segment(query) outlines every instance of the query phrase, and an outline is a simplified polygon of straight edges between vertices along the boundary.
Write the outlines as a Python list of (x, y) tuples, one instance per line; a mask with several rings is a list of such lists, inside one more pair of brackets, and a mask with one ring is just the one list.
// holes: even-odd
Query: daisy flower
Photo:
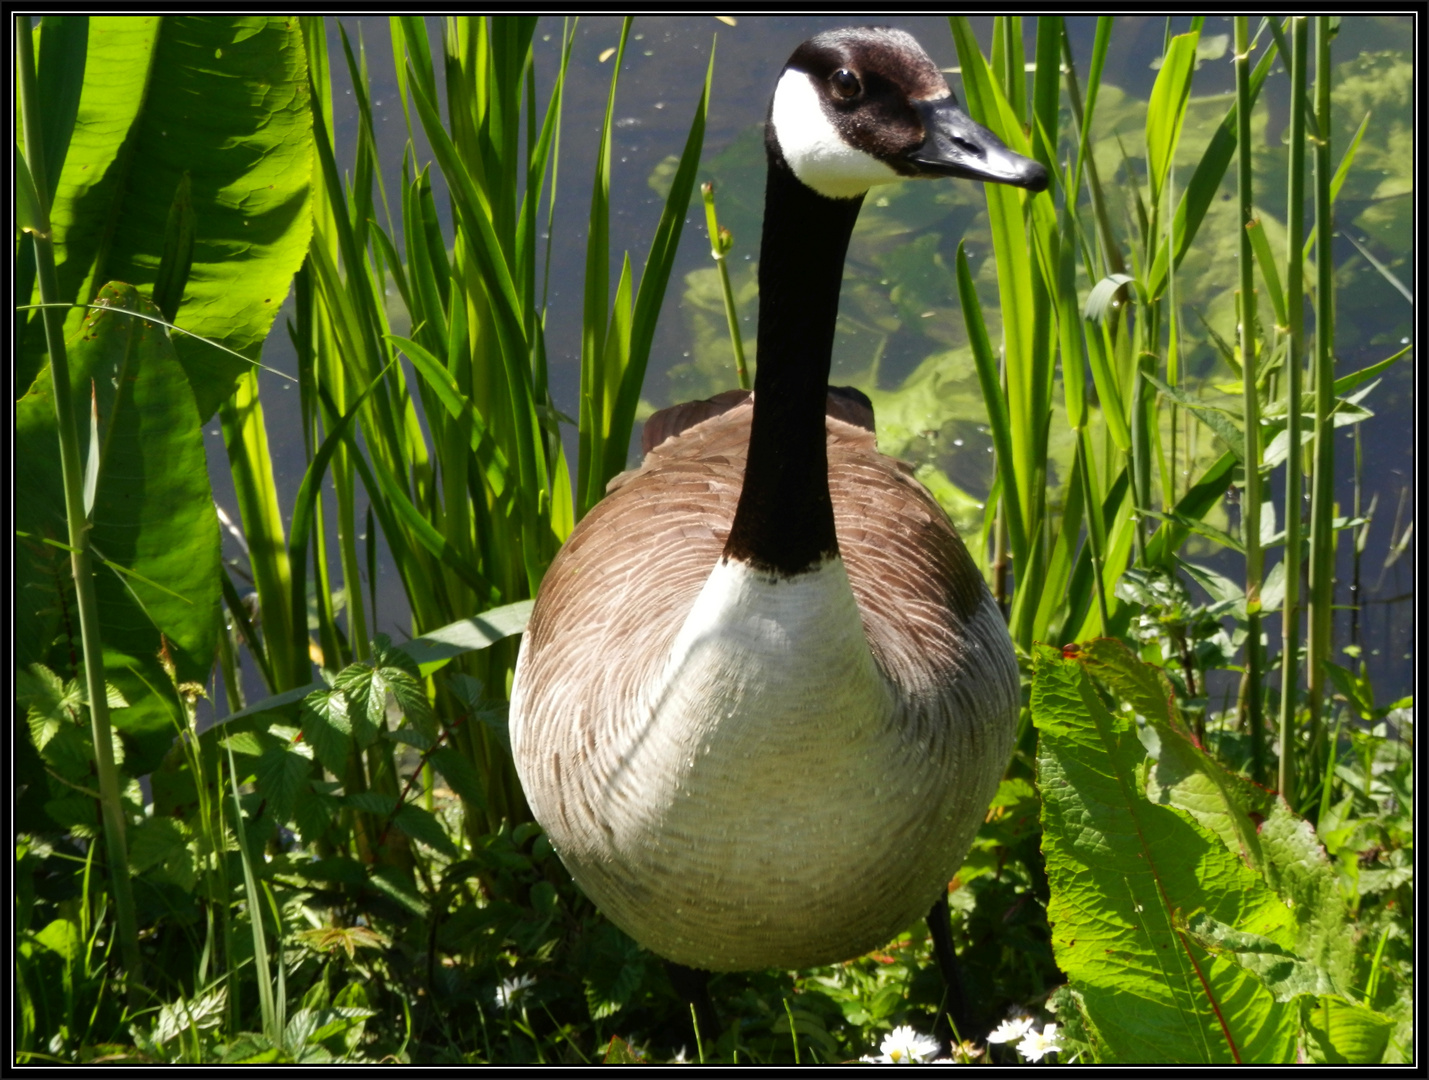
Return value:
[(514, 979), (503, 980), (495, 992), (497, 1004), (504, 1008), (510, 1007), (517, 998), (530, 987), (535, 985), (535, 979), (527, 974)]
[(1033, 1020), (1026, 1015), (1005, 1020), (991, 1033), (987, 1037), (988, 1043), (1002, 1043), (1011, 1042), (1022, 1038), (1032, 1028)]
[(911, 1026), (904, 1025), (896, 1028), (882, 1040), (881, 1055), (877, 1057), (865, 1056), (860, 1060), (870, 1063), (919, 1063), (930, 1060), (938, 1051), (937, 1039), (917, 1033)]
[(1031, 1029), (1017, 1046), (1018, 1052), (1025, 1058), (1031, 1061), (1039, 1061), (1046, 1053), (1059, 1052), (1062, 1048), (1056, 1037), (1057, 1026), (1055, 1023), (1049, 1023), (1041, 1033)]

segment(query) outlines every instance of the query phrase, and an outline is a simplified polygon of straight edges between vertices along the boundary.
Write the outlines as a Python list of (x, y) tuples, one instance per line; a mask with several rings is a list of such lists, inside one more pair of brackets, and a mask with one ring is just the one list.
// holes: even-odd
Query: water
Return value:
[[(620, 253), (628, 249), (638, 271), (664, 202), (646, 181), (662, 160), (681, 150), (700, 91), (712, 41), (719, 37), (701, 178), (709, 176), (709, 163), (728, 163), (716, 178), (721, 220), (735, 228), (734, 274), (756, 254), (763, 173), (756, 142), (775, 75), (799, 41), (849, 20), (817, 16), (740, 17), (732, 28), (710, 16), (663, 16), (638, 19), (627, 46), (618, 94), (613, 151), (611, 243), (614, 281)], [(1379, 501), (1362, 560), (1360, 634), (1382, 702), (1413, 692), (1415, 547), (1386, 568), (1394, 522), (1397, 538), (1414, 518), (1414, 380), (1410, 361), (1392, 367), (1368, 403), (1379, 415), (1361, 428), (1364, 471), (1362, 506)], [(585, 235), (591, 177), (613, 61), (599, 58), (619, 42), (620, 19), (596, 15), (580, 19), (567, 80), (547, 329), (552, 391), (559, 409), (576, 413)], [(697, 195), (683, 233), (647, 375), (645, 398), (657, 408), (696, 391), (703, 383), (687, 375), (695, 318), (684, 301), (685, 275), (712, 265)], [(1412, 306), (1371, 277), (1348, 321), (1341, 310), (1339, 371), (1354, 371), (1396, 350), (1395, 339), (1412, 335)], [(342, 21), (355, 47), (359, 31), (367, 46), (377, 140), (393, 207), (406, 130), (395, 85), (386, 18), (366, 17)], [(1149, 95), (1166, 25), (1158, 16), (1118, 17), (1103, 79), (1141, 101)], [(304, 467), (296, 385), (264, 373), (263, 398), (282, 505), (291, 508)], [(1407, 18), (1346, 17), (1334, 48), (1337, 63), (1363, 51), (1410, 48), (1412, 27)], [(335, 29), (330, 30), (339, 167), (351, 160), (357, 118)], [(405, 598), (383, 548), (379, 565), (377, 630), (404, 641), (411, 631)], [(977, 497), (986, 493), (986, 439), (970, 429), (948, 443), (970, 448), (938, 462)], [(914, 34), (943, 69), (956, 66), (956, 52), (944, 17), (897, 17), (887, 22)], [(894, 334), (880, 369), (880, 385), (895, 384), (929, 351), (923, 338)], [(559, 57), (561, 20), (546, 17), (537, 31), (537, 85), (547, 87)], [(238, 520), (216, 418), (209, 426), (210, 470), (219, 504)], [(866, 369), (868, 339), (842, 323), (834, 370)], [(1195, 94), (1225, 93), (1234, 86), (1229, 53), (1196, 72)], [(1276, 146), (1287, 114), (1285, 78), (1272, 75), (1262, 98), (1269, 103), (1268, 140)], [(1353, 502), (1353, 436), (1342, 428), (1338, 438), (1340, 503), (1347, 513)], [(296, 366), (281, 316), (263, 354), (265, 364), (291, 373)], [(1079, 74), (1084, 79), (1096, 25), (1091, 18), (1068, 19)], [(1341, 238), (1334, 249), (1340, 277), (1371, 273), (1353, 246)], [(1353, 570), (1351, 543), (1341, 539), (1338, 601), (1348, 603)], [(1208, 19), (1202, 37), (1231, 32), (1229, 19)], [(1238, 557), (1211, 559), (1228, 577), (1239, 575)], [(1336, 641), (1349, 642), (1349, 613), (1340, 612)], [(990, 42), (990, 19), (973, 20), (980, 42)], [(255, 677), (245, 687), (251, 700), (263, 695)], [(440, 20), (428, 19), (432, 41), (440, 41)], [(752, 338), (753, 304), (741, 309)], [(228, 537), (224, 556), (239, 557), (236, 542)], [(1283, 186), (1265, 198), (1283, 207)], [(1177, 17), (1172, 31), (1186, 30), (1190, 20)], [(1036, 22), (1027, 20), (1025, 34), (1030, 47)], [(419, 137), (418, 160), (431, 160)]]

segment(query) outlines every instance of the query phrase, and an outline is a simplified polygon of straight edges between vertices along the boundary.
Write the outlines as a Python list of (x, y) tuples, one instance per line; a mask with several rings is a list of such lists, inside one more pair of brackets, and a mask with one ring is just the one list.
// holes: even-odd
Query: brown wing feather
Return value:
[[(653, 676), (723, 549), (738, 501), (753, 409), (750, 394), (736, 391), (696, 405), (720, 407), (705, 419), (687, 423), (699, 410), (671, 416), (663, 426), (668, 433), (650, 451), (641, 467), (615, 478), (609, 495), (581, 522), (547, 573), (524, 643), (523, 680), (533, 691), (567, 682), (574, 672), (605, 684), (610, 693), (629, 693)], [(982, 578), (944, 512), (902, 463), (877, 452), (872, 431), (836, 418), (850, 407), (831, 394), (828, 422), (830, 481), (839, 544), (876, 660), (893, 682), (914, 698), (937, 693), (958, 670), (965, 627), (986, 594)], [(639, 663), (616, 655), (611, 643), (639, 641)]]

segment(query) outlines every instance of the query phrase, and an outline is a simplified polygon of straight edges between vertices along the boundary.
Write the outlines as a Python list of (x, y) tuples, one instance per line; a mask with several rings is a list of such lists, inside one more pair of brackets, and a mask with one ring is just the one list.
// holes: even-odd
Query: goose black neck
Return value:
[(827, 388), (846, 250), (863, 198), (831, 199), (818, 194), (798, 180), (776, 152), (770, 159), (759, 269), (760, 302), (753, 420), (743, 487), (725, 553), (766, 571), (789, 577), (811, 569), (838, 551), (829, 491), (825, 418)]

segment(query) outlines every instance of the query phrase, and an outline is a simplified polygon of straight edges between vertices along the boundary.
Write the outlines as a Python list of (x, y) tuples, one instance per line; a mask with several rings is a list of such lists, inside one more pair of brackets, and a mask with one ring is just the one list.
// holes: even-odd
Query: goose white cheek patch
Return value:
[(899, 174), (873, 156), (847, 144), (825, 112), (818, 91), (807, 73), (790, 68), (781, 76), (773, 100), (771, 119), (776, 139), (787, 163), (800, 181), (820, 194), (833, 198), (851, 198), (865, 193), (871, 186), (900, 179)]

